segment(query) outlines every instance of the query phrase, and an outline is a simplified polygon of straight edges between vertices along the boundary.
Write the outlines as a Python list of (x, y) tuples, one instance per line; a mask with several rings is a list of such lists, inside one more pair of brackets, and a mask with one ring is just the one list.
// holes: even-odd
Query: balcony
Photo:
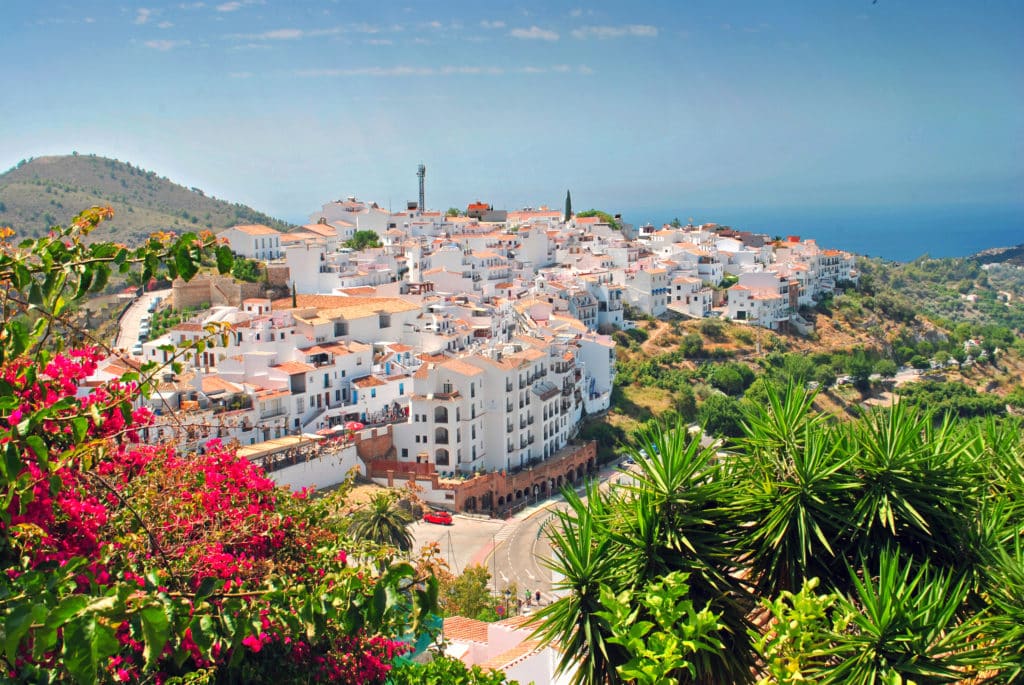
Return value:
[(506, 427), (507, 434), (508, 433), (512, 433), (514, 429), (514, 428), (513, 424), (509, 423), (508, 423)]
[(509, 380), (507, 380), (506, 383), (505, 388), (506, 386), (506, 392), (511, 392), (513, 389), (513, 383)]
[(531, 414), (531, 416), (529, 416), (527, 420), (527, 424), (530, 425), (534, 424), (534, 418)]

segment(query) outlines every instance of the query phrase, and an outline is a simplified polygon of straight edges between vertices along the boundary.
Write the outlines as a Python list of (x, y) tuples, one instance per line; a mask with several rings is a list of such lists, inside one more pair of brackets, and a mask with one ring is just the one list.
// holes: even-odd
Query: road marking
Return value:
[(516, 527), (511, 525), (505, 524), (493, 535), (495, 546), (511, 537), (515, 533)]
[(531, 580), (536, 580), (536, 577), (527, 569), (523, 569), (527, 575)]

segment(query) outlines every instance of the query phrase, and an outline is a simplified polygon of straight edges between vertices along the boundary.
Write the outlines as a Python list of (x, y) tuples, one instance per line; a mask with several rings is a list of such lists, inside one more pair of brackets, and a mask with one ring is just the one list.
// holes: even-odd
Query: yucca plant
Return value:
[(977, 514), (978, 501), (983, 494), (983, 482), (979, 480), (978, 455), (970, 450), (971, 441), (949, 416), (936, 424), (930, 416), (898, 404), (887, 411), (870, 411), (846, 430), (845, 440), (837, 447), (852, 458), (851, 467), (861, 486), (854, 491), (856, 502), (848, 541), (850, 558), (873, 557), (881, 549), (897, 545), (901, 553), (946, 569), (963, 568), (962, 541)]
[(985, 634), (991, 625), (977, 614), (962, 620), (959, 614), (967, 591), (964, 579), (900, 558), (896, 550), (882, 550), (876, 562), (865, 560), (858, 569), (850, 569), (850, 593), (815, 594), (816, 579), (807, 582), (799, 593), (785, 593), (777, 600), (765, 603), (774, 620), (757, 644), (767, 669), (763, 683), (813, 682), (830, 685), (884, 685), (910, 682), (919, 685), (970, 682), (972, 678), (990, 675), (996, 662), (993, 646)]
[(993, 647), (984, 637), (986, 622), (976, 613), (960, 621), (960, 613), (968, 590), (965, 580), (952, 573), (933, 569), (928, 563), (919, 565), (911, 560), (901, 560), (897, 550), (886, 550), (877, 556), (877, 564), (865, 560), (859, 570), (851, 571), (852, 592), (838, 601), (837, 610), (842, 621), (834, 626), (834, 653), (837, 664), (822, 675), (821, 682), (849, 685), (870, 685), (893, 682), (913, 682), (919, 685), (964, 682), (993, 666)]
[(558, 521), (548, 531), (553, 556), (548, 565), (560, 575), (553, 587), (561, 598), (540, 610), (530, 622), (538, 627), (534, 634), (546, 644), (557, 643), (562, 655), (558, 667), (560, 673), (570, 672), (575, 666), (573, 682), (581, 684), (614, 683), (622, 682), (616, 667), (630, 659), (623, 646), (608, 642), (613, 633), (602, 613), (606, 610), (601, 601), (602, 587), (621, 587), (624, 583), (622, 576), (629, 571), (614, 550), (607, 526), (608, 513), (606, 496), (590, 485), (585, 503), (571, 488), (562, 491), (568, 504), (568, 510), (555, 512)]
[(811, 413), (812, 394), (792, 385), (781, 395), (771, 386), (768, 390), (768, 404), (751, 411), (746, 422), (746, 437), (740, 440), (741, 453), (736, 458), (743, 483), (734, 505), (746, 518), (741, 545), (750, 559), (751, 575), (761, 592), (771, 596), (798, 588), (807, 577), (822, 577), (832, 587), (834, 574), (845, 574), (845, 565), (837, 555), (835, 545), (851, 527), (855, 502), (853, 493), (860, 485), (849, 468), (852, 457), (840, 449), (835, 430), (825, 423), (823, 417)]

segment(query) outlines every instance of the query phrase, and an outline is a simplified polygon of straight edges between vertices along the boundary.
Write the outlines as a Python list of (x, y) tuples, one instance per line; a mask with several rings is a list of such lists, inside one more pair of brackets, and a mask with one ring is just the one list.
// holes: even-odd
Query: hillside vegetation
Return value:
[[(983, 264), (978, 258), (922, 259), (905, 265), (862, 259), (862, 287), (828, 299), (802, 314), (815, 322), (815, 334), (809, 338), (718, 320), (642, 319), (635, 330), (617, 332), (617, 376), (611, 410), (584, 427), (584, 436), (598, 439), (604, 459), (610, 457), (632, 432), (650, 420), (676, 414), (685, 420), (705, 423), (713, 434), (739, 435), (744, 412), (764, 402), (766, 386), (783, 387), (790, 382), (819, 384), (813, 408), (832, 416), (852, 420), (867, 406), (892, 404), (899, 395), (938, 412), (949, 410), (966, 417), (1005, 412), (1005, 404), (1024, 406), (1024, 298), (1024, 269), (1011, 263)], [(918, 368), (921, 373), (903, 372), (896, 389), (894, 375), (899, 368)], [(910, 388), (923, 380), (921, 392)]]
[(19, 236), (43, 236), (53, 225), (65, 225), (82, 208), (96, 205), (113, 207), (114, 219), (100, 226), (89, 238), (136, 244), (155, 231), (174, 231), (178, 233), (205, 229), (219, 231), (237, 224), (260, 223), (285, 231), (290, 225), (244, 205), (207, 196), (201, 189), (182, 186), (160, 176), (156, 172), (142, 169), (129, 163), (94, 155), (73, 154), (24, 160), (0, 176), (0, 226), (11, 226)]

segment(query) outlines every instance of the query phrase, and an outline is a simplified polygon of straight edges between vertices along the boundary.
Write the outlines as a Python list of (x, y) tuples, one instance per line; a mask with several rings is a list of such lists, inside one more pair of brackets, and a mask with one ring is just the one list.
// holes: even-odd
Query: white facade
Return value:
[(240, 225), (227, 229), (218, 235), (227, 240), (232, 250), (235, 254), (251, 259), (265, 261), (279, 258), (281, 254), (280, 232), (272, 228), (262, 225)]

